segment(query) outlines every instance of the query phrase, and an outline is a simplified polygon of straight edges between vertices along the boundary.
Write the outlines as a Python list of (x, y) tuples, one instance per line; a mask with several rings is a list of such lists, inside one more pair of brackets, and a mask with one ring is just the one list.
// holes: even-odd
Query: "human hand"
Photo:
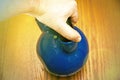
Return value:
[(71, 28), (66, 22), (69, 17), (71, 18), (72, 24), (75, 24), (77, 21), (78, 20), (77, 5), (75, 0), (34, 0), (33, 5), (35, 4), (35, 5), (32, 10), (31, 14), (35, 17), (41, 22), (45, 24), (60, 34), (64, 37), (68, 39), (73, 41), (78, 42), (82, 39), (81, 38), (78, 32)]

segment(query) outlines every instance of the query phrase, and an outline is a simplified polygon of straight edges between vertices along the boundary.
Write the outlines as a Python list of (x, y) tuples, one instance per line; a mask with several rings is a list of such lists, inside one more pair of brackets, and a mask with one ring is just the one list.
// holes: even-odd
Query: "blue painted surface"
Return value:
[(45, 25), (37, 21), (38, 24), (40, 28), (43, 32), (38, 42), (37, 49), (38, 54), (42, 59), (48, 70), (52, 73), (58, 75), (69, 75), (76, 72), (77, 71), (81, 68), (82, 68), (86, 61), (86, 59), (88, 55), (89, 49), (87, 40), (85, 36), (81, 30), (80, 30), (76, 27), (73, 28), (78, 31), (81, 36), (82, 39), (81, 40), (79, 43), (77, 43), (70, 41), (66, 41), (66, 42), (62, 40), (61, 35), (60, 35), (56, 32), (51, 29)]

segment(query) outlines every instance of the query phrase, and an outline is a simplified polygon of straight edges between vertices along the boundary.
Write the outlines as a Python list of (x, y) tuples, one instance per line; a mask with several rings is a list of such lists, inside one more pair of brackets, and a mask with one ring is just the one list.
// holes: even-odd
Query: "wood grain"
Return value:
[(79, 16), (79, 20), (77, 24), (77, 25), (85, 34), (88, 40), (89, 44), (90, 51), (89, 52), (89, 57), (87, 62), (83, 68), (82, 67), (81, 71), (72, 76), (63, 78), (54, 76), (48, 73), (45, 69), (38, 57), (36, 51), (36, 47), (37, 41), (41, 33), (33, 17), (28, 16), (23, 14), (21, 15), (16, 16), (12, 18), (2, 22), (0, 22), (0, 80), (120, 80), (120, 11), (119, 0), (77, 0), (78, 6)]

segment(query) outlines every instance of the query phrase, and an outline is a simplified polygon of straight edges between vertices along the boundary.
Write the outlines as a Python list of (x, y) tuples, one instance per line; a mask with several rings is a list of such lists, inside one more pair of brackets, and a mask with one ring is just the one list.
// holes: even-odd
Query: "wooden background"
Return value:
[(24, 14), (13, 17), (12, 18), (2, 22), (0, 22), (0, 80), (120, 80), (120, 1), (118, 0), (77, 0), (78, 4), (79, 14), (79, 20), (77, 24), (77, 25), (85, 34), (89, 42), (90, 51), (88, 60), (86, 64), (81, 70), (81, 71), (76, 74), (72, 76), (63, 78), (57, 77), (54, 76), (45, 71), (44, 67), (38, 57), (36, 51), (36, 44), (41, 32), (38, 27), (36, 23), (32, 17), (25, 15)]

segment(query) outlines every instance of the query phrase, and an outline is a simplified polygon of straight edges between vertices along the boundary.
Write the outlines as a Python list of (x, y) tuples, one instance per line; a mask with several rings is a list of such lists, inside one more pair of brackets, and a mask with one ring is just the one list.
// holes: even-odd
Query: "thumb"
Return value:
[[(81, 39), (81, 37), (78, 32), (71, 27), (65, 22), (61, 20), (55, 19), (54, 21), (52, 17), (52, 19), (45, 19), (45, 17), (43, 21), (43, 18), (39, 18), (41, 17), (37, 18), (37, 19), (51, 28), (60, 34), (65, 38), (69, 40), (71, 40), (75, 42), (79, 42)], [(41, 19), (42, 19), (42, 20), (41, 21)]]
[(81, 39), (81, 35), (80, 37), (79, 33), (66, 23), (64, 22), (59, 22), (54, 24), (56, 24), (56, 26), (53, 26), (52, 29), (53, 29), (63, 36), (64, 37), (68, 39), (69, 40), (71, 40), (75, 42), (79, 42)]

